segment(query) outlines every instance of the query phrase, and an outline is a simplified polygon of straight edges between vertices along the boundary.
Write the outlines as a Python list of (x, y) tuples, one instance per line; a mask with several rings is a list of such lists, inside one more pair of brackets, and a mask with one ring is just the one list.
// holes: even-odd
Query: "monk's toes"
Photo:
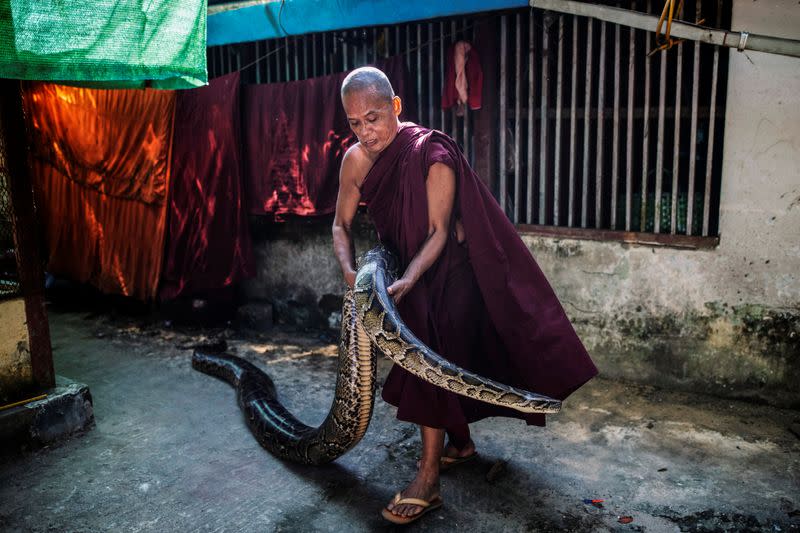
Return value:
[(420, 512), (421, 512), (421, 508), (417, 506), (406, 506), (403, 510), (403, 516), (408, 517), (414, 516)]

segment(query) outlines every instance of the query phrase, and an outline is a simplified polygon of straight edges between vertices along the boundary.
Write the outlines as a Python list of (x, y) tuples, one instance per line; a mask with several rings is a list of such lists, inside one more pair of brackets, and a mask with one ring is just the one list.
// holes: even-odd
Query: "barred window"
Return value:
[[(523, 231), (549, 229), (553, 234), (570, 235), (570, 228), (587, 237), (593, 229), (601, 238), (620, 231), (660, 235), (714, 237), (718, 234), (719, 202), (728, 56), (727, 49), (696, 42), (681, 42), (667, 50), (655, 51), (654, 33), (583, 17), (529, 8), (387, 26), (338, 31), (209, 48), (209, 67), (212, 77), (240, 68), (245, 83), (289, 81), (343, 71), (395, 54), (404, 55), (416, 88), (416, 116), (408, 118), (451, 134), (471, 162), (479, 167), (507, 215)], [(473, 42), (483, 58), (497, 58), (484, 63), (483, 109), (458, 116), (453, 110), (442, 111), (440, 101), (449, 45), (461, 39)], [(677, 18), (718, 27), (730, 27), (730, 3), (687, 0)], [(633, 0), (622, 7), (651, 13), (662, 8), (661, 2)]]

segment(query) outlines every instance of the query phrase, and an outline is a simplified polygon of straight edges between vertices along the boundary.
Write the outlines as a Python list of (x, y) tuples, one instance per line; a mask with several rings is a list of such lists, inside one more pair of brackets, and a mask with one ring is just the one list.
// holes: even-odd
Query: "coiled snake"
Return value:
[(297, 420), (278, 400), (274, 383), (264, 372), (246, 360), (227, 354), (215, 354), (199, 349), (194, 352), (191, 366), (200, 371), (220, 378), (235, 386), (239, 405), (252, 432), (263, 447), (279, 457), (306, 464), (322, 464), (334, 460), (356, 445), (366, 432), (373, 409), (378, 351), (409, 372), (437, 386), (461, 395), (528, 413), (554, 413), (560, 411), (561, 401), (501, 384), (453, 365), (419, 341), (402, 321), (387, 288), (396, 278), (396, 258), (384, 248), (380, 246), (369, 251), (361, 258), (354, 288), (346, 292), (343, 305), (338, 372), (334, 398), (329, 414), (319, 427), (312, 428)]

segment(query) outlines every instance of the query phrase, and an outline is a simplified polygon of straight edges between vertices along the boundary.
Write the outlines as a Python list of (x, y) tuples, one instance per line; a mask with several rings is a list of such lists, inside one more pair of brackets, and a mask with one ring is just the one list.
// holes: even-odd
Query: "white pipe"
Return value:
[[(710, 28), (673, 19), (671, 27), (671, 37), (685, 39), (738, 49), (739, 51), (750, 50), (796, 57), (800, 57), (800, 40), (790, 39), (754, 34), (745, 31), (739, 32)], [(529, 0), (529, 5), (536, 8), (598, 19), (635, 28), (655, 32), (659, 17), (624, 9), (569, 0)]]

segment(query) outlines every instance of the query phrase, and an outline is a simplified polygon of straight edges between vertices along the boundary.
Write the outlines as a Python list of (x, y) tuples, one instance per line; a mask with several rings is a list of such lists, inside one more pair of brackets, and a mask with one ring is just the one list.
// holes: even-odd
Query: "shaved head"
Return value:
[(341, 89), (341, 97), (343, 98), (349, 94), (366, 91), (371, 92), (386, 103), (391, 104), (395, 95), (390, 82), (386, 75), (379, 69), (372, 67), (361, 67), (350, 72), (344, 80)]

